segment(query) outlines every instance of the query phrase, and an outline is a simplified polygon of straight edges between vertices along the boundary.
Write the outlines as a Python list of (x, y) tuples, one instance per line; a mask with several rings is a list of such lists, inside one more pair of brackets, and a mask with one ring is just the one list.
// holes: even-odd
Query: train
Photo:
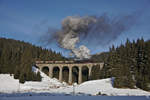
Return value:
[(74, 61), (36, 61), (36, 64), (44, 64), (42, 63), (47, 64), (56, 64), (69, 63), (74, 63)]
[(73, 60), (69, 61), (36, 61), (36, 64), (65, 64), (63, 63), (67, 64), (78, 63), (94, 63), (94, 61), (90, 60)]

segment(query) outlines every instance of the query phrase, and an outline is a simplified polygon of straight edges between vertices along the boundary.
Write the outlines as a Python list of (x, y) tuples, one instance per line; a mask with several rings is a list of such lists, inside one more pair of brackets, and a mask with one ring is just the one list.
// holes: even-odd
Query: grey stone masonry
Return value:
[(53, 75), (53, 68), (57, 66), (59, 69), (59, 81), (63, 82), (62, 81), (63, 77), (62, 71), (64, 70), (62, 70), (64, 66), (66, 67), (67, 66), (69, 70), (69, 74), (68, 83), (71, 84), (72, 84), (72, 69), (74, 66), (78, 67), (79, 71), (78, 80), (78, 84), (81, 84), (82, 82), (82, 68), (83, 66), (87, 66), (88, 70), (88, 76), (91, 77), (91, 73), (92, 69), (93, 66), (98, 65), (100, 66), (100, 70), (101, 68), (102, 70), (104, 63), (66, 63), (68, 64), (64, 63), (36, 63), (36, 65), (42, 72), (42, 70), (45, 66), (49, 68), (49, 77), (51, 77), (52, 79)]

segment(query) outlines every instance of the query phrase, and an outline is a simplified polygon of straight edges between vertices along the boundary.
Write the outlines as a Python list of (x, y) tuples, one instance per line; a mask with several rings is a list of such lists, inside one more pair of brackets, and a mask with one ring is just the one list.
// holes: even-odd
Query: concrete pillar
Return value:
[(100, 63), (100, 70), (103, 68), (104, 64), (105, 63)]
[(51, 66), (49, 66), (49, 77), (52, 78), (53, 76), (53, 67)]
[(88, 66), (89, 71), (88, 74), (88, 80), (92, 79), (91, 78), (91, 76), (92, 66)]
[(64, 68), (60, 66), (59, 69), (59, 81), (62, 82), (62, 68)]
[(82, 67), (80, 65), (79, 69), (79, 73), (78, 80), (78, 84), (81, 84), (82, 82)]
[(72, 84), (72, 66), (68, 66), (69, 68), (69, 78), (68, 83), (71, 84)]

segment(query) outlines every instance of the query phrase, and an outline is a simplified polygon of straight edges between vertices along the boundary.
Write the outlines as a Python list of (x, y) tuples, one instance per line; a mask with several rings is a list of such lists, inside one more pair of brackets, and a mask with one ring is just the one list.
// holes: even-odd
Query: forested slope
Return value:
[(36, 76), (32, 71), (32, 65), (36, 64), (35, 63), (35, 60), (65, 60), (65, 58), (59, 53), (57, 53), (51, 50), (45, 49), (40, 48), (42, 47), (38, 47), (28, 43), (26, 43), (22, 41), (13, 40), (13, 39), (0, 38), (0, 73), (6, 73), (15, 74), (14, 78), (20, 78), (20, 79), (29, 81), (30, 80), (40, 80), (39, 76), (41, 76), (37, 74)]
[[(108, 56), (103, 57), (105, 64), (102, 70), (100, 72), (99, 67), (95, 67), (92, 72), (92, 79), (98, 79), (110, 77), (115, 77), (114, 86), (120, 88), (135, 88), (135, 86), (142, 89), (147, 90), (149, 91), (150, 89), (150, 41), (144, 41), (144, 39), (139, 39), (136, 41), (131, 42), (127, 39), (126, 43), (123, 46), (123, 44), (115, 48), (114, 46), (111, 47), (109, 53), (108, 51)], [(101, 59), (95, 59), (98, 61), (102, 61), (101, 56), (100, 54), (99, 57)], [(96, 57), (98, 58), (98, 54)]]

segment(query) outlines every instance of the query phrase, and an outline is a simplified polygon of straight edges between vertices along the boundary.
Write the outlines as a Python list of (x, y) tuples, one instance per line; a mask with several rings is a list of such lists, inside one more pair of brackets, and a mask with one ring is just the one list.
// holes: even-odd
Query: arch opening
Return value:
[(63, 73), (62, 72), (63, 76), (63, 81), (68, 82), (69, 76), (69, 70), (68, 66), (64, 66), (62, 71)]
[(78, 83), (79, 70), (78, 66), (73, 66), (72, 69), (72, 82), (74, 83)]
[(55, 66), (53, 69), (53, 78), (55, 78), (59, 79), (59, 72), (60, 70), (58, 66)]
[(82, 82), (88, 81), (89, 79), (89, 70), (87, 66), (83, 66), (82, 69)]
[(101, 76), (100, 70), (100, 66), (99, 65), (95, 65), (92, 67), (91, 74), (92, 74), (91, 79), (94, 80), (100, 79), (100, 74)]
[(46, 66), (45, 65), (42, 69), (42, 73), (43, 72), (47, 75), (49, 75), (49, 68)]

